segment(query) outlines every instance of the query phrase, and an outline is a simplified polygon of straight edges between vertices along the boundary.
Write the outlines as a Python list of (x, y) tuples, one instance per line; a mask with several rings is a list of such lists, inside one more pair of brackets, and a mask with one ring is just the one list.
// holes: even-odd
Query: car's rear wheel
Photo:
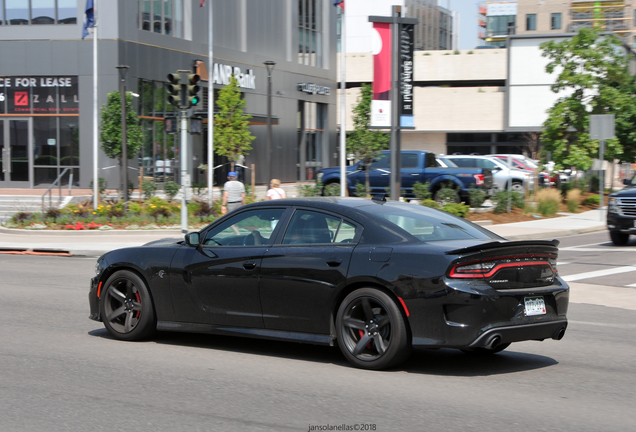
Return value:
[(134, 272), (126, 270), (120, 270), (109, 277), (100, 296), (100, 309), (102, 321), (110, 334), (114, 337), (121, 340), (140, 340), (148, 337), (156, 330), (155, 313), (150, 294), (145, 282)]
[(434, 194), (434, 200), (438, 202), (439, 204), (443, 206), (446, 204), (461, 203), (461, 198), (458, 191), (454, 188), (449, 187), (445, 187), (437, 190)]
[(395, 302), (385, 293), (376, 289), (368, 288), (362, 288), (353, 292), (346, 297), (339, 308), (336, 320), (337, 337), (339, 346), (347, 360), (357, 367), (376, 370), (388, 368), (399, 364), (406, 360), (411, 351), (406, 324), (402, 314)]
[(610, 237), (614, 245), (621, 246), (623, 246), (627, 244), (629, 240), (629, 234), (618, 232), (611, 232), (610, 230)]

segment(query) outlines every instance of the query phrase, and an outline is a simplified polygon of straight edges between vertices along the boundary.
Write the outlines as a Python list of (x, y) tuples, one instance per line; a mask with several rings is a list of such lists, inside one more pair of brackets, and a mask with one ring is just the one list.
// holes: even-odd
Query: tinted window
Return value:
[(390, 159), (390, 158), (388, 154), (380, 154), (375, 160), (372, 165), (371, 169), (378, 169), (380, 168), (385, 169), (389, 167)]
[(273, 239), (272, 234), (285, 209), (259, 209), (242, 212), (230, 218), (220, 225), (207, 232), (204, 239), (203, 244), (214, 246), (260, 245), (265, 244), (270, 244)]
[(283, 240), (283, 244), (319, 244), (339, 242), (351, 242), (355, 236), (355, 226), (343, 221), (342, 219), (334, 216), (312, 211), (304, 210), (297, 210), (293, 216), (287, 229)]
[(484, 168), (489, 168), (491, 169), (499, 167), (495, 162), (489, 159), (476, 159), (477, 164), (477, 167)]
[(418, 154), (414, 153), (406, 153), (402, 154), (401, 162), (402, 168), (417, 168), (418, 166)]
[(488, 239), (494, 237), (461, 219), (448, 214), (417, 206), (400, 206), (384, 205), (373, 208), (373, 213), (412, 235), (417, 239), (424, 242), (447, 240), (474, 239)]
[(457, 166), (462, 167), (475, 167), (475, 161), (474, 159), (466, 158), (453, 158), (451, 159)]

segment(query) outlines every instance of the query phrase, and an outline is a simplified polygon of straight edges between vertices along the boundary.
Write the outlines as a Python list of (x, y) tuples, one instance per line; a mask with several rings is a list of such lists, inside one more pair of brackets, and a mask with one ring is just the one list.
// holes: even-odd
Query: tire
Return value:
[(100, 310), (102, 321), (108, 332), (117, 339), (130, 341), (147, 339), (156, 331), (156, 322), (154, 306), (148, 289), (144, 281), (134, 272), (126, 270), (120, 270), (110, 276), (106, 282), (100, 298)]
[(461, 350), (463, 353), (471, 355), (481, 356), (488, 355), (492, 355), (500, 352), (504, 350), (511, 345), (509, 343), (498, 344), (494, 349), (481, 348), (483, 347), (467, 350)]
[(520, 182), (513, 182), (511, 187), (511, 191), (516, 192), (523, 193), (521, 194), (525, 193), (525, 189), (524, 185)]
[(411, 346), (407, 328), (402, 313), (393, 299), (383, 292), (373, 288), (363, 288), (350, 293), (341, 304), (337, 313), (336, 324), (337, 339), (340, 349), (347, 360), (355, 366), (364, 369), (379, 370), (399, 365), (407, 359), (411, 351)]
[(614, 245), (619, 246), (624, 246), (628, 243), (629, 239), (629, 234), (627, 234), (619, 232), (614, 232), (610, 231), (610, 237)]

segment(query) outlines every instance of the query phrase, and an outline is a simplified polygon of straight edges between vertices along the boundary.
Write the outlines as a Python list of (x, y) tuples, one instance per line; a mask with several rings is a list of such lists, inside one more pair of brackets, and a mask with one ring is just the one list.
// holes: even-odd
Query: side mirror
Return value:
[(199, 246), (200, 244), (200, 236), (198, 232), (193, 232), (185, 235), (185, 241), (188, 246)]
[(364, 171), (368, 168), (367, 167), (364, 163), (360, 162), (356, 167), (356, 170), (359, 171)]
[(623, 179), (623, 184), (626, 185), (631, 185), (631, 179)]

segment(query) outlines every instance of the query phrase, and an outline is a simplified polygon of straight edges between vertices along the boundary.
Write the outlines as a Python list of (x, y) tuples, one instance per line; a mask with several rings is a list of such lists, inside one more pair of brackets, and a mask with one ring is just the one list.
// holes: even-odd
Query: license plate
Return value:
[(543, 297), (524, 297), (525, 307), (525, 312), (526, 316), (530, 316), (546, 314), (545, 302)]

